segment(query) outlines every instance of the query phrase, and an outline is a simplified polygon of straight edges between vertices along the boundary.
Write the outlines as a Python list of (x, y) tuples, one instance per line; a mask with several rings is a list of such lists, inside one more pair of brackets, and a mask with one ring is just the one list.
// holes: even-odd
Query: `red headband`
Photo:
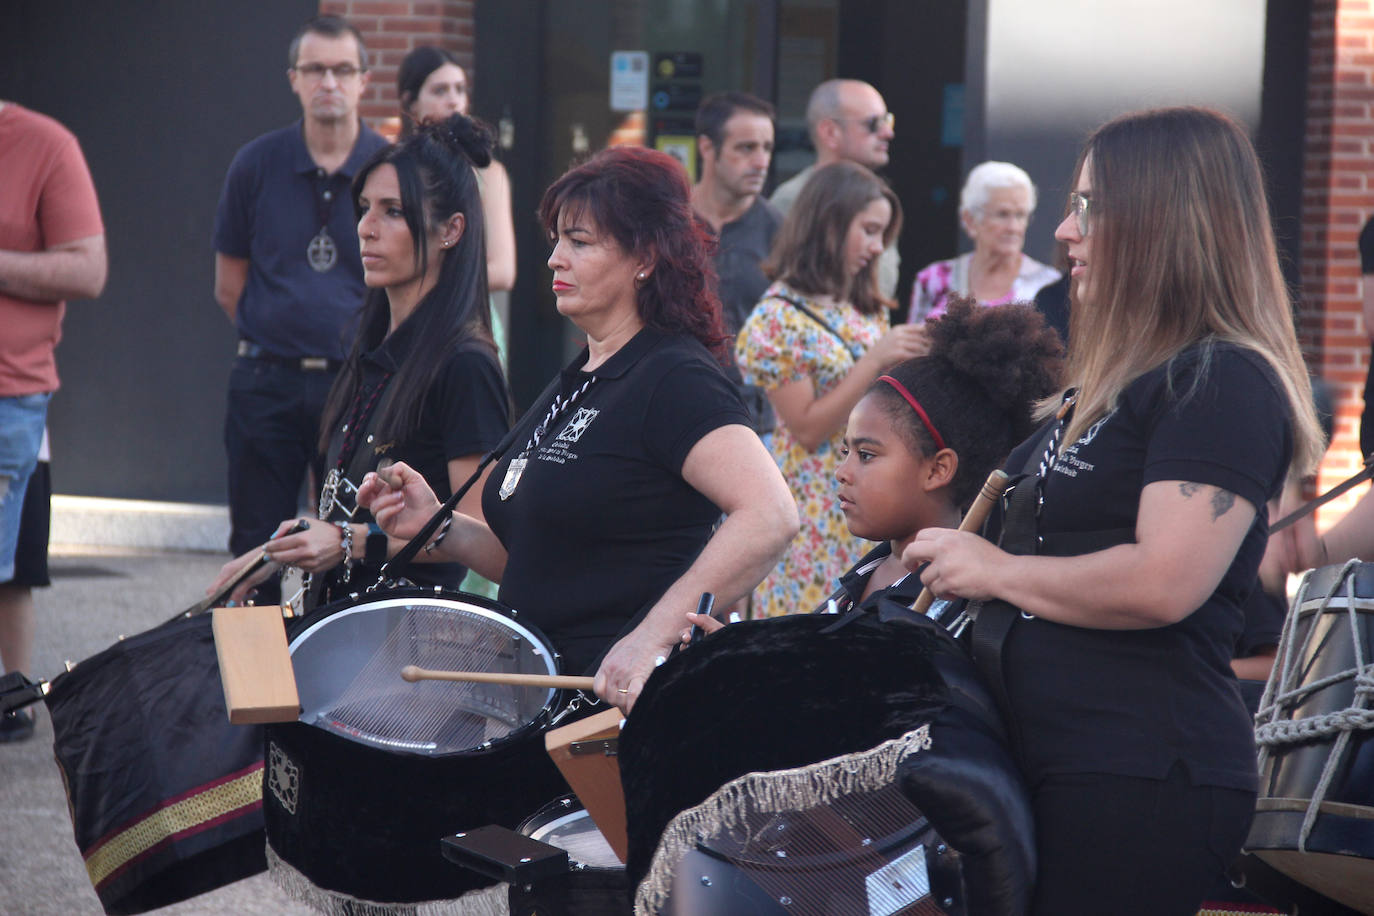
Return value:
[(883, 375), (877, 380), (887, 383), (897, 391), (910, 405), (920, 418), (935, 443), (937, 450), (944, 449), (946, 445), (942, 437), (917, 399), (909, 392), (907, 388), (894, 378), (888, 375)]

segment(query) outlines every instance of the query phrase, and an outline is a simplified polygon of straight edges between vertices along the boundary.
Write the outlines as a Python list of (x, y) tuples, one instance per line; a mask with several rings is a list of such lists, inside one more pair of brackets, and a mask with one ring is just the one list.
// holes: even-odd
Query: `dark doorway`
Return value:
[(221, 435), (225, 390), (235, 339), (234, 330), (212, 298), (212, 220), (225, 170), (239, 145), (300, 115), (285, 76), (287, 44), (299, 25), (317, 12), (318, 0), (288, 0), (244, 8), (206, 0), (99, 5), (72, 0), (9, 0), (0, 34), (0, 96), (54, 117), (77, 134), (92, 171), (105, 222), (111, 269), (105, 293), (96, 303), (74, 303), (68, 311), (57, 356), (62, 385), (49, 410), (54, 487), (65, 494), (221, 503), (225, 500), (225, 462)]

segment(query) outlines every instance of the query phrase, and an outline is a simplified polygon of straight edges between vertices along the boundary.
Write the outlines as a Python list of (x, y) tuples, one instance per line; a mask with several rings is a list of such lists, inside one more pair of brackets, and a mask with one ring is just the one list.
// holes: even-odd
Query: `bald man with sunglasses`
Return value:
[[(769, 201), (785, 216), (803, 187), (816, 169), (840, 161), (852, 161), (878, 172), (889, 162), (889, 146), (895, 134), (895, 121), (882, 96), (872, 85), (860, 80), (836, 79), (821, 83), (812, 91), (807, 108), (808, 129), (817, 154), (816, 162), (776, 188)], [(884, 296), (895, 299), (900, 260), (895, 241), (883, 251), (879, 261), (879, 287)]]

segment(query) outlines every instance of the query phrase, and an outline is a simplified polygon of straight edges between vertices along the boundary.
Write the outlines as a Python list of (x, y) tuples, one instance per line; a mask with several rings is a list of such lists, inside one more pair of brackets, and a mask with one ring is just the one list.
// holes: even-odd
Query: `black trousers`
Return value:
[(1038, 877), (1031, 913), (1037, 916), (1093, 916), (1104, 913), (1122, 916), (1193, 916), (1226, 867), (1240, 851), (1253, 813), (1255, 794), (1239, 790), (1192, 785), (1182, 764), (1176, 764), (1165, 780), (1094, 774), (1047, 777), (1032, 794), (1037, 836)]
[(229, 549), (236, 557), (265, 541), (282, 521), (296, 515), (307, 468), (314, 467), (318, 481), (322, 474), (322, 459), (317, 450), (322, 411), (335, 374), (329, 371), (309, 371), (261, 359), (238, 357), (231, 372), (225, 428), (225, 441), (228, 463), (228, 492), (231, 526)]

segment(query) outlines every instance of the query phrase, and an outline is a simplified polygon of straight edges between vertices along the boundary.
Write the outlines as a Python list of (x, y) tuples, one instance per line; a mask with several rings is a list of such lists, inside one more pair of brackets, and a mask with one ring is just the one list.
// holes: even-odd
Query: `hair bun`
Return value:
[(426, 128), (436, 139), (449, 149), (466, 157), (478, 168), (484, 168), (491, 163), (494, 144), (494, 133), (485, 123), (461, 114), (455, 114), (444, 120)]

